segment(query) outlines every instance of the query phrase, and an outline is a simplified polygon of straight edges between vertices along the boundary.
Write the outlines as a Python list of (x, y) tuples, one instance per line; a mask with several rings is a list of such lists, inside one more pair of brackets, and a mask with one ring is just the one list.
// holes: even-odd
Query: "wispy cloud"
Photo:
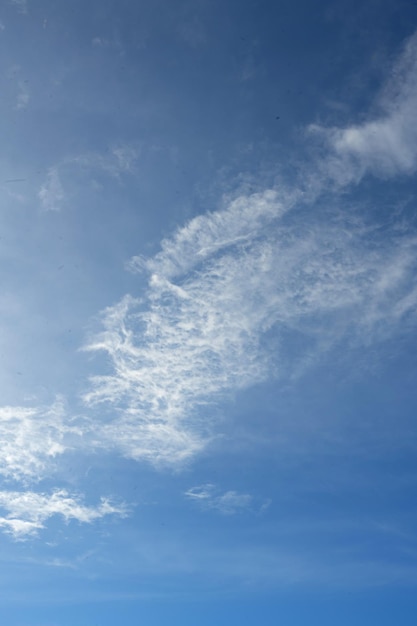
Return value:
[[(172, 240), (163, 242), (163, 252), (144, 264), (147, 269), (159, 268), (161, 273), (151, 275), (149, 285), (149, 309), (140, 313), (139, 302), (129, 296), (104, 312), (104, 332), (91, 340), (86, 349), (92, 351), (103, 350), (109, 353), (115, 368), (115, 375), (93, 377), (93, 389), (84, 396), (88, 405), (109, 400), (114, 405), (120, 403), (120, 415), (104, 427), (103, 434), (107, 440), (133, 458), (147, 458), (155, 462), (176, 463), (191, 456), (201, 448), (209, 433), (211, 424), (209, 403), (219, 394), (230, 388), (239, 388), (264, 377), (265, 364), (253, 357), (257, 339), (251, 337), (249, 320), (234, 311), (240, 294), (233, 291), (233, 276), (222, 275), (229, 251), (237, 246), (250, 246), (253, 239), (257, 239), (260, 227), (281, 213), (282, 205), (274, 192), (267, 192), (244, 202), (243, 198), (236, 200), (226, 211), (199, 217), (178, 232)], [(201, 265), (201, 272), (184, 284), (183, 276), (177, 284), (169, 281), (168, 276), (189, 271), (194, 265)], [(238, 259), (230, 258), (232, 273), (236, 272)], [(220, 264), (216, 269), (209, 269), (217, 256)], [(239, 293), (243, 286), (241, 282), (235, 286)], [(265, 260), (258, 258), (258, 263), (261, 267)], [(250, 304), (251, 314), (257, 315)]]
[(0, 518), (0, 527), (17, 539), (21, 539), (36, 535), (39, 530), (44, 528), (46, 520), (56, 515), (63, 517), (65, 521), (75, 520), (81, 523), (91, 523), (109, 514), (125, 516), (127, 512), (126, 506), (113, 504), (107, 499), (103, 498), (97, 506), (85, 506), (78, 495), (71, 495), (65, 490), (56, 490), (51, 494), (30, 492), (0, 491), (0, 508), (6, 511), (6, 516)]
[(259, 503), (259, 499), (249, 494), (240, 493), (232, 490), (222, 493), (214, 484), (209, 483), (194, 487), (185, 492), (186, 497), (197, 504), (204, 509), (215, 510), (226, 515), (232, 515), (246, 511), (265, 511), (271, 502), (268, 500)]
[(128, 267), (131, 271), (144, 269), (156, 275), (162, 275), (168, 278), (183, 275), (216, 254), (226, 250), (236, 244), (243, 244), (257, 236), (261, 229), (280, 217), (291, 209), (302, 194), (298, 192), (289, 193), (285, 190), (267, 189), (263, 192), (239, 196), (233, 200), (222, 210), (207, 213), (191, 220), (184, 226), (178, 229), (171, 238), (164, 239), (161, 243), (161, 252), (151, 259), (144, 259), (140, 257), (133, 257)]
[[(102, 330), (91, 337), (84, 350), (107, 354), (108, 371), (93, 377), (83, 400), (91, 410), (99, 404), (100, 421), (91, 434), (93, 446), (114, 450), (129, 458), (177, 466), (201, 451), (218, 431), (216, 411), (222, 397), (271, 378), (284, 381), (293, 378), (336, 346), (366, 346), (397, 333), (404, 320), (414, 325), (417, 308), (417, 233), (394, 224), (370, 222), (352, 209), (347, 213), (340, 208), (340, 186), (333, 184), (339, 175), (341, 185), (357, 183), (367, 171), (388, 174), (413, 171), (417, 157), (417, 137), (413, 116), (417, 99), (417, 35), (411, 39), (381, 99), (379, 117), (358, 126), (344, 129), (317, 129), (327, 140), (324, 158), (313, 169), (317, 182), (313, 193), (283, 185), (224, 201), (222, 208), (194, 218), (161, 243), (161, 251), (151, 258), (133, 257), (128, 264), (129, 270), (145, 272), (148, 281), (143, 300), (128, 295), (102, 313)], [(138, 151), (130, 145), (119, 145), (105, 154), (92, 153), (66, 159), (58, 168), (80, 168), (89, 172), (100, 170), (115, 178), (134, 172)], [(39, 195), (45, 208), (55, 208), (63, 194), (57, 168), (52, 168)]]
[(91, 338), (86, 350), (107, 352), (113, 369), (110, 374), (92, 377), (92, 388), (84, 396), (88, 405), (109, 402), (114, 415), (104, 428), (104, 438), (127, 456), (171, 463), (190, 457), (203, 447), (215, 429), (215, 406), (220, 397), (274, 377), (287, 380), (307, 364), (311, 364), (343, 340), (359, 345), (372, 343), (397, 331), (403, 318), (413, 319), (416, 311), (416, 288), (414, 279), (417, 259), (417, 235), (393, 229), (387, 236), (387, 230), (368, 224), (357, 215), (346, 215), (333, 207), (296, 203), (291, 194), (271, 190), (262, 194), (240, 197), (223, 210), (195, 218), (162, 243), (162, 251), (151, 259), (134, 258), (129, 267), (147, 271), (149, 275), (147, 297), (142, 302), (129, 296), (103, 312), (104, 331)]
[(65, 200), (65, 196), (59, 173), (58, 168), (54, 167), (49, 169), (45, 183), (41, 187), (38, 196), (40, 200), (42, 208), (46, 211), (60, 211)]
[(310, 130), (325, 139), (331, 152), (322, 163), (330, 176), (342, 183), (348, 183), (354, 180), (359, 180), (365, 173), (370, 172), (383, 177), (393, 176), (400, 173), (411, 174), (417, 170), (417, 129), (416, 125), (417, 95), (417, 32), (408, 41), (402, 54), (380, 96), (377, 108), (379, 112), (364, 122), (343, 128), (327, 128), (316, 125), (311, 125)]
[(70, 445), (68, 439), (80, 433), (76, 428), (66, 423), (64, 402), (58, 398), (55, 403), (50, 406), (44, 406), (32, 408), (7, 406), (0, 407), (0, 473), (7, 478), (22, 481), (40, 480), (45, 474), (51, 470), (51, 465), (56, 457), (62, 454)]

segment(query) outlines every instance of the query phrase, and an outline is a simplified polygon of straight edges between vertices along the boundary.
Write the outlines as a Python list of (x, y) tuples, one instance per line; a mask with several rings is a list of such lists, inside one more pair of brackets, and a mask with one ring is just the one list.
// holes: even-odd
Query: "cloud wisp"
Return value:
[(417, 130), (416, 121), (417, 99), (417, 32), (408, 41), (402, 54), (383, 90), (378, 101), (378, 114), (360, 124), (353, 124), (345, 128), (327, 128), (317, 125), (310, 125), (310, 131), (324, 139), (331, 153), (324, 159), (322, 166), (332, 178), (343, 184), (358, 181), (368, 172), (384, 178), (402, 174), (413, 174), (417, 168)]
[(249, 494), (241, 493), (231, 490), (222, 493), (215, 485), (209, 483), (191, 488), (184, 493), (185, 497), (201, 507), (204, 510), (214, 510), (224, 515), (233, 515), (245, 512), (264, 512), (270, 504), (269, 500), (259, 503), (257, 498)]
[(88, 506), (82, 503), (81, 498), (77, 495), (71, 495), (65, 490), (57, 490), (50, 494), (29, 492), (5, 491), (0, 491), (0, 508), (6, 512), (5, 516), (0, 517), (0, 527), (4, 528), (7, 533), (12, 535), (16, 539), (23, 539), (35, 535), (45, 527), (45, 522), (53, 516), (61, 516), (67, 523), (71, 520), (89, 524), (107, 515), (116, 515), (124, 517), (127, 513), (126, 506), (113, 504), (108, 499), (102, 498), (99, 504), (95, 506)]

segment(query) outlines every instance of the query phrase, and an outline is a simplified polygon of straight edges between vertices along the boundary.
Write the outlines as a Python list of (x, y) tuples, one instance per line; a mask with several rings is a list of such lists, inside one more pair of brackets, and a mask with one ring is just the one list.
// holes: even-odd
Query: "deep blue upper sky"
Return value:
[(417, 271), (416, 177), (417, 165), (417, 4), (403, 0), (258, 1), (158, 0), (151, 2), (6, 0), (0, 8), (0, 201), (0, 372), (0, 618), (10, 626), (214, 624), (415, 625), (417, 444), (416, 405)]

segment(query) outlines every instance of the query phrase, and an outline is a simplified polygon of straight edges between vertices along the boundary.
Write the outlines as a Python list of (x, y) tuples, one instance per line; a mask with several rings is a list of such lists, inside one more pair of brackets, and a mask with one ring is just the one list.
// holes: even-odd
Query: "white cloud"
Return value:
[(174, 464), (191, 457), (207, 443), (215, 429), (215, 405), (224, 394), (240, 390), (272, 378), (289, 379), (345, 338), (357, 345), (369, 344), (397, 331), (405, 315), (413, 317), (416, 311), (416, 289), (414, 280), (417, 258), (417, 237), (393, 230), (388, 236), (355, 217), (314, 204), (294, 206), (295, 198), (290, 194), (272, 190), (234, 200), (223, 210), (195, 218), (162, 243), (162, 251), (150, 260), (134, 258), (131, 265), (149, 271), (147, 298), (143, 302), (128, 296), (103, 312), (104, 331), (91, 338), (86, 350), (105, 352), (110, 357), (111, 373), (92, 378), (92, 387), (85, 395), (86, 404), (110, 403), (111, 414), (101, 433), (101, 444), (119, 450), (127, 457)]
[(62, 207), (62, 204), (65, 199), (65, 196), (62, 184), (60, 178), (58, 168), (54, 167), (49, 169), (46, 182), (42, 186), (38, 194), (39, 200), (40, 198), (42, 208), (47, 211), (60, 211)]
[(65, 423), (65, 408), (62, 400), (58, 399), (52, 406), (31, 408), (7, 406), (0, 407), (0, 474), (10, 479), (27, 481), (41, 479), (50, 469), (55, 458), (63, 453), (69, 446), (68, 439), (78, 433), (77, 429)]
[[(198, 504), (204, 509), (216, 510), (221, 513), (227, 515), (231, 515), (246, 511), (253, 511), (256, 505), (256, 500), (252, 495), (239, 493), (235, 491), (227, 491), (222, 493), (212, 484), (208, 483), (203, 485), (191, 488), (184, 495), (191, 500)], [(270, 502), (265, 502), (258, 508), (263, 511), (266, 509)]]
[(65, 521), (76, 520), (81, 523), (91, 523), (109, 514), (125, 516), (127, 512), (126, 506), (112, 504), (108, 499), (102, 498), (98, 506), (87, 506), (82, 503), (79, 496), (70, 494), (62, 489), (49, 494), (32, 492), (0, 491), (0, 508), (6, 511), (6, 516), (0, 518), (0, 526), (15, 538), (20, 539), (35, 535), (41, 529), (45, 527), (45, 522), (51, 517), (57, 515), (63, 517)]
[(417, 99), (417, 32), (408, 41), (403, 53), (381, 95), (378, 104), (380, 113), (367, 121), (344, 128), (329, 128), (313, 125), (309, 129), (325, 139), (333, 154), (324, 157), (324, 166), (330, 176), (343, 184), (359, 179), (369, 171), (383, 177), (393, 176), (402, 173), (411, 174), (417, 170), (417, 128), (416, 121)]

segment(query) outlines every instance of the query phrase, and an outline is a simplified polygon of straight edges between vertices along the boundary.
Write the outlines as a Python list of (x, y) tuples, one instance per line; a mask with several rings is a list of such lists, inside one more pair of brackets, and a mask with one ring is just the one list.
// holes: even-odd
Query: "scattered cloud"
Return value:
[(360, 180), (368, 171), (382, 177), (388, 177), (400, 174), (413, 174), (417, 168), (417, 131), (415, 121), (415, 113), (417, 106), (417, 32), (408, 41), (401, 57), (394, 68), (390, 78), (380, 96), (378, 103), (378, 114), (364, 122), (343, 128), (327, 128), (317, 125), (310, 126), (310, 131), (324, 139), (332, 153), (325, 157), (322, 165), (330, 176), (343, 184)]
[(46, 211), (60, 211), (65, 200), (65, 196), (58, 169), (57, 167), (53, 167), (48, 170), (47, 181), (43, 184), (38, 194), (42, 208)]
[(188, 490), (184, 495), (204, 509), (215, 510), (225, 515), (232, 515), (246, 511), (253, 511), (264, 512), (270, 504), (270, 499), (259, 504), (258, 499), (251, 495), (239, 493), (235, 491), (227, 491), (223, 493), (211, 483), (207, 483), (200, 486), (194, 487)]
[(44, 528), (46, 520), (56, 515), (63, 517), (65, 521), (76, 520), (81, 523), (91, 523), (109, 514), (119, 515), (123, 517), (128, 513), (125, 505), (115, 505), (103, 497), (97, 506), (85, 506), (78, 495), (71, 495), (65, 490), (56, 490), (51, 494), (30, 492), (0, 491), (0, 508), (6, 511), (6, 517), (0, 517), (0, 527), (4, 528), (7, 533), (12, 535), (16, 539), (23, 539), (37, 534), (39, 530)]
[(56, 457), (62, 454), (70, 445), (68, 441), (70, 437), (75, 436), (80, 433), (76, 428), (67, 424), (65, 418), (65, 408), (62, 399), (58, 398), (51, 406), (47, 406), (32, 408), (6, 406), (0, 407), (0, 474), (7, 478), (26, 482), (39, 480), (51, 469), (51, 465)]

